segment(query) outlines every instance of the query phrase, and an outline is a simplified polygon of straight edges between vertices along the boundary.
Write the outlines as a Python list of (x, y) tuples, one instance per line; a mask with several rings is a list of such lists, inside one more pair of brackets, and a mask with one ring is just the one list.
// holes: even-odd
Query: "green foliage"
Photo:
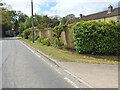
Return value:
[[(31, 42), (33, 40), (32, 31), (29, 36), (28, 34), (28, 38)], [(39, 35), (37, 33), (35, 36), (34, 34), (34, 39), (35, 41), (39, 39)]]
[(27, 15), (20, 12), (19, 12), (18, 16), (18, 20), (20, 24), (21, 22), (24, 23), (28, 17)]
[(64, 24), (68, 23), (69, 24), (74, 22), (75, 16), (74, 14), (68, 14), (68, 15), (62, 18), (61, 23), (61, 24), (65, 25)]
[[(55, 28), (54, 27), (59, 25), (60, 21), (59, 22), (58, 18), (54, 17), (56, 18), (51, 18), (46, 15), (44, 16), (42, 16), (35, 14), (33, 19), (34, 21), (34, 26), (35, 26), (39, 29), (51, 28)], [(27, 17), (24, 15), (20, 15), (20, 17), (19, 21), (24, 21), (25, 19), (24, 26), (25, 24), (25, 29), (33, 27), (32, 26), (32, 17)]]
[(26, 40), (27, 39), (29, 38), (31, 33), (32, 33), (32, 30), (31, 29), (27, 29), (23, 31), (23, 36)]
[(120, 45), (120, 44), (117, 43), (120, 41), (120, 38), (118, 38), (118, 35), (120, 35), (120, 24), (119, 24), (114, 21), (110, 21), (109, 23), (103, 22), (87, 21), (83, 21), (78, 23), (74, 26), (73, 30), (74, 38), (74, 44), (77, 51), (78, 49), (79, 53), (83, 53), (98, 54), (120, 54), (120, 47), (119, 49)]
[(38, 40), (39, 43), (43, 43), (41, 42), (45, 39), (43, 37), (39, 37)]
[(20, 35), (25, 29), (25, 27), (24, 23), (20, 23), (19, 26), (18, 31)]
[(66, 31), (67, 29), (67, 24), (63, 25), (56, 26), (53, 30), (53, 37), (56, 37), (58, 40), (58, 46), (60, 46), (60, 39), (62, 31)]
[(46, 38), (42, 40), (42, 44), (45, 45), (50, 46), (51, 44), (51, 42), (49, 38)]
[(46, 38), (40, 37), (38, 38), (38, 42), (42, 43), (44, 45), (50, 46), (52, 44), (52, 40), (51, 42), (50, 38)]
[(31, 22), (32, 19), (28, 17), (25, 22), (25, 24), (24, 22), (25, 26), (26, 30), (27, 28), (31, 28), (32, 26), (32, 20)]
[(44, 29), (45, 28), (43, 24), (38, 24), (37, 27), (39, 29)]
[[(55, 47), (64, 45), (64, 44), (60, 39), (56, 38), (53, 43), (53, 47), (54, 45)], [(59, 42), (59, 40), (60, 40), (60, 41)]]
[(32, 34), (31, 32), (29, 36), (28, 34), (28, 38), (31, 42), (33, 40), (32, 35)]
[(72, 48), (68, 45), (65, 45), (64, 48), (66, 49), (70, 49)]
[(35, 40), (38, 40), (39, 36), (39, 34), (36, 34), (34, 37)]

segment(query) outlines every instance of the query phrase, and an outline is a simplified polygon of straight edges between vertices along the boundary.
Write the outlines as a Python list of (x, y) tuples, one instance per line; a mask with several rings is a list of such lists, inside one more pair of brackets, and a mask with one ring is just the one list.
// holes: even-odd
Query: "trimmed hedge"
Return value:
[(118, 35), (120, 35), (120, 23), (116, 23), (115, 21), (110, 21), (109, 23), (105, 22), (88, 21), (80, 21), (82, 22), (78, 22), (73, 28), (74, 41), (75, 49), (79, 51), (79, 53), (97, 54), (107, 54), (105, 55), (112, 54), (116, 55), (120, 54), (120, 42), (119, 44), (120, 38), (118, 38)]

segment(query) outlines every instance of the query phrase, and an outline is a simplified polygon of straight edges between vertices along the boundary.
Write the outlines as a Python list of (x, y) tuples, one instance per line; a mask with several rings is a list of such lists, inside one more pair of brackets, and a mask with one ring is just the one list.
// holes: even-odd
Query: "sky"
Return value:
[[(57, 15), (58, 16), (63, 17), (69, 14), (73, 14), (77, 17), (79, 17), (80, 14), (87, 15), (99, 12), (106, 10), (108, 10), (108, 8), (111, 4), (113, 7), (113, 8), (117, 8), (118, 7), (118, 3), (120, 0), (33, 0), (34, 6), (34, 14), (37, 13), (35, 14), (44, 15), (53, 16)], [(21, 11), (29, 16), (31, 16), (31, 0), (5, 0), (3, 1), (12, 6), (12, 10), (14, 10)]]

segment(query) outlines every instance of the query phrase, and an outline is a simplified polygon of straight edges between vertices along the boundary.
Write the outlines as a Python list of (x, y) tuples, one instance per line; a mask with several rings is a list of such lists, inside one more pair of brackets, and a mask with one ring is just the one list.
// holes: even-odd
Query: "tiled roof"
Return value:
[(103, 18), (115, 16), (120, 15), (120, 7), (118, 8), (116, 8), (112, 10), (112, 12), (108, 14), (108, 10), (106, 11), (101, 12), (93, 14), (87, 15), (88, 16), (83, 16), (83, 17), (79, 19), (80, 18), (77, 18), (73, 21), (79, 22), (77, 21), (84, 20), (85, 21), (98, 19)]

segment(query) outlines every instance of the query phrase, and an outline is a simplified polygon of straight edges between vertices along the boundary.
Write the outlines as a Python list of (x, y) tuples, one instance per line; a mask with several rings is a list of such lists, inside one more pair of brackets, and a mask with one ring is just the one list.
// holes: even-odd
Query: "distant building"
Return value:
[(8, 37), (14, 37), (15, 35), (15, 31), (13, 30), (9, 30), (5, 31), (5, 36)]
[[(115, 21), (120, 23), (120, 7), (113, 9), (114, 8), (110, 5), (108, 8), (108, 10), (106, 11), (101, 12), (88, 15), (84, 16), (81, 14), (80, 13), (80, 17), (74, 19), (74, 22), (78, 22), (82, 20), (86, 21), (90, 20), (94, 20), (99, 21), (97, 22), (103, 21), (107, 22), (111, 20), (115, 20)], [(119, 5), (119, 4), (118, 3), (118, 5)]]

